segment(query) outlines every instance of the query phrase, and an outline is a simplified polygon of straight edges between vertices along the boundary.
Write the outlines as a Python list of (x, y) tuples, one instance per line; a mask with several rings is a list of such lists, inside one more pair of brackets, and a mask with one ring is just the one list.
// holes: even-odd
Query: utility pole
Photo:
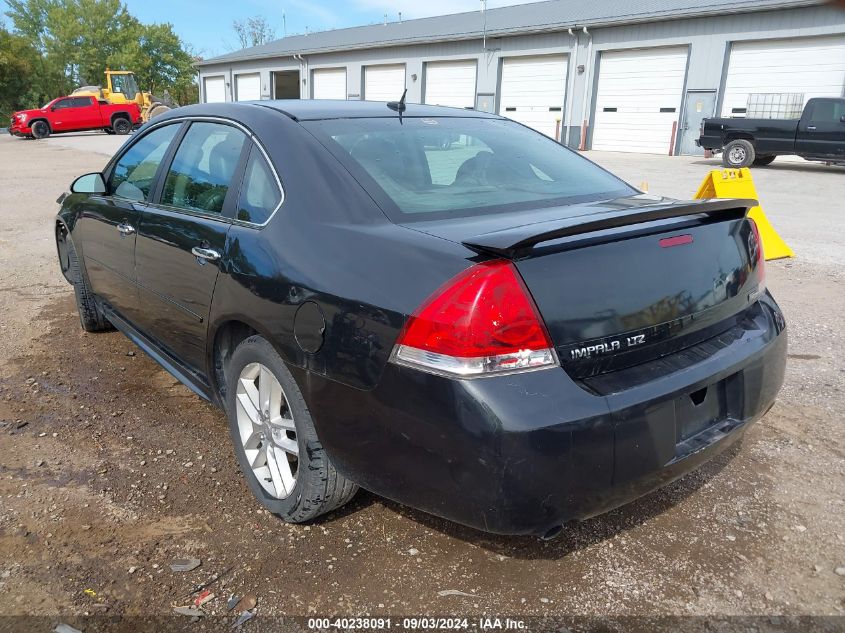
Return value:
[(286, 18), (286, 12), (283, 8), (283, 31), (284, 37), (287, 37)]

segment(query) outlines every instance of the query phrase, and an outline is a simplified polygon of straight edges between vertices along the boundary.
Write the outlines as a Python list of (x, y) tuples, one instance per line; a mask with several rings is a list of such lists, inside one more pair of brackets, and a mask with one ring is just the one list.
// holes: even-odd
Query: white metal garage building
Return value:
[(703, 116), (791, 116), (812, 96), (845, 96), (845, 12), (819, 0), (611, 0), (586, 4), (580, 0), (554, 0), (498, 9), (291, 36), (274, 42), (199, 62), (201, 97), (207, 102), (283, 98), (397, 100), (407, 87), (408, 101), (497, 112), (572, 146), (590, 149), (651, 153), (694, 154), (701, 152), (693, 143)]

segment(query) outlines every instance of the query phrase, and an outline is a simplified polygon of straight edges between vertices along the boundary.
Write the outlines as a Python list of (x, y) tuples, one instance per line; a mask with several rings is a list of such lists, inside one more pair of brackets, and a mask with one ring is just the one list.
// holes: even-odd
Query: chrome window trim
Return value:
[(197, 121), (227, 124), (238, 128), (248, 137), (261, 152), (273, 175), (280, 192), (280, 201), (268, 216), (267, 220), (263, 223), (254, 223), (213, 214), (204, 213), (200, 211), (184, 209), (162, 204), (153, 205), (146, 203), (151, 206), (158, 206), (176, 212), (182, 212), (246, 227), (260, 229), (266, 227), (285, 202), (286, 194), (278, 173), (264, 146), (249, 128), (238, 122), (228, 118), (204, 115), (195, 116), (180, 116), (153, 123), (144, 132), (143, 137), (154, 129), (174, 122), (192, 122)]
[(214, 213), (201, 210), (178, 207), (171, 205), (159, 203), (156, 204), (146, 203), (146, 206), (152, 208), (152, 210), (158, 209), (176, 214), (180, 214), (210, 220), (214, 220), (226, 224), (232, 224), (232, 219), (224, 216), (220, 213)]

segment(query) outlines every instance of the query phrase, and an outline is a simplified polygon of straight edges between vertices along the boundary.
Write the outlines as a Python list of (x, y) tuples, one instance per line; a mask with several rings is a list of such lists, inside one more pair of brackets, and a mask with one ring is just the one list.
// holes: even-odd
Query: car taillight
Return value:
[(765, 288), (765, 279), (766, 275), (765, 268), (765, 262), (763, 244), (757, 224), (752, 218), (748, 218), (752, 227), (753, 243), (750, 248), (752, 257), (756, 257), (755, 266), (759, 281), (759, 290), (762, 292)]
[(437, 374), (470, 378), (519, 371), (532, 370), (559, 365), (552, 342), (530, 294), (512, 264), (504, 260), (496, 260), (475, 265), (459, 274), (427, 299), (408, 320), (400, 335), (391, 357), (392, 362)]

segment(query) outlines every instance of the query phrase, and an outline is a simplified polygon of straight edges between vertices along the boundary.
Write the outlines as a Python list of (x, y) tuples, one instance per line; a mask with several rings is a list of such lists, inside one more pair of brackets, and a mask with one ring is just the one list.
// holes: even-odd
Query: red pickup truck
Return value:
[(40, 109), (26, 110), (15, 112), (11, 118), (10, 133), (17, 136), (40, 139), (45, 138), (51, 134), (75, 131), (102, 129), (108, 133), (127, 134), (137, 125), (141, 123), (141, 114), (139, 106), (133, 103), (127, 104), (113, 105), (90, 96), (69, 96), (55, 99)]

